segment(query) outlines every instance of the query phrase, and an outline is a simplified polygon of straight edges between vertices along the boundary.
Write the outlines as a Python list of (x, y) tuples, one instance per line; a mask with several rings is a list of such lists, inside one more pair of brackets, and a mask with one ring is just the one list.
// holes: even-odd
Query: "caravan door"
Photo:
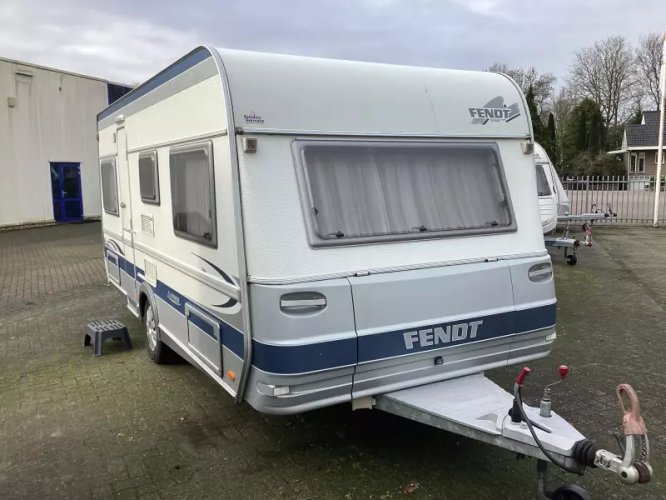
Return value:
[(125, 256), (124, 265), (121, 269), (121, 287), (126, 293), (129, 305), (135, 310), (138, 306), (136, 295), (136, 281), (134, 251), (134, 235), (132, 219), (131, 198), (131, 189), (127, 148), (127, 137), (125, 128), (121, 124), (116, 131), (117, 159), (118, 183), (120, 216), (122, 227), (122, 237), (123, 249)]

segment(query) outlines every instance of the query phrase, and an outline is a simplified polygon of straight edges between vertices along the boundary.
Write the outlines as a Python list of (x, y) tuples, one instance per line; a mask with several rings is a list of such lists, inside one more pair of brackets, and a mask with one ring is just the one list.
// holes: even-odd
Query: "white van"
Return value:
[(523, 95), (511, 78), (496, 74), (298, 57), (199, 47), (110, 106), (98, 115), (99, 151), (102, 184), (104, 249), (109, 282), (126, 295), (129, 309), (144, 321), (150, 356), (159, 364), (172, 349), (202, 370), (226, 390), (263, 413), (294, 413), (547, 356), (555, 336), (556, 303), (550, 258), (545, 249), (538, 212), (531, 126)]

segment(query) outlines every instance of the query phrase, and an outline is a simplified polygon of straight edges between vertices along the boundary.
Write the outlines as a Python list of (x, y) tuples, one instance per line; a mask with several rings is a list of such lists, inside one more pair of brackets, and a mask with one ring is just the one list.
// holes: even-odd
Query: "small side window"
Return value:
[(144, 203), (156, 204), (160, 204), (159, 182), (157, 156), (156, 151), (140, 152), (138, 165), (140, 192), (141, 198)]
[(171, 148), (169, 157), (173, 224), (175, 234), (185, 238), (199, 241), (210, 246), (216, 246), (216, 222), (212, 147), (210, 142)]
[(101, 161), (101, 179), (102, 189), (103, 207), (106, 213), (117, 216), (119, 215), (118, 206), (118, 200), (117, 183), (115, 159), (106, 159)]

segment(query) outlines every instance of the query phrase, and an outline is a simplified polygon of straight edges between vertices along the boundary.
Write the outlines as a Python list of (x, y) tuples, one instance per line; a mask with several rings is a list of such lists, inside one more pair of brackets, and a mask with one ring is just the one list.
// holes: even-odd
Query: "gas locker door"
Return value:
[(122, 239), (124, 254), (124, 264), (121, 268), (121, 285), (127, 296), (129, 303), (134, 310), (137, 306), (136, 293), (136, 275), (134, 253), (134, 235), (132, 218), (131, 195), (131, 181), (128, 158), (126, 129), (121, 124), (116, 131), (117, 161), (119, 197), (119, 205), (122, 228)]
[(515, 308), (510, 269), (504, 261), (465, 264), (350, 277), (358, 339), (358, 365), (354, 376), (353, 393), (354, 398), (441, 379), (476, 366), (506, 363), (514, 327), (514, 314)]

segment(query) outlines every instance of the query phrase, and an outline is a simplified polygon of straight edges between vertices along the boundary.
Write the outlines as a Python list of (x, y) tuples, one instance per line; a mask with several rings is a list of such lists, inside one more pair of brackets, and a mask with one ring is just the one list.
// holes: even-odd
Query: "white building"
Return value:
[(129, 90), (126, 86), (113, 84), (104, 80), (12, 60), (0, 58), (0, 228), (11, 226), (73, 221), (100, 217), (101, 210), (96, 132), (96, 114)]

